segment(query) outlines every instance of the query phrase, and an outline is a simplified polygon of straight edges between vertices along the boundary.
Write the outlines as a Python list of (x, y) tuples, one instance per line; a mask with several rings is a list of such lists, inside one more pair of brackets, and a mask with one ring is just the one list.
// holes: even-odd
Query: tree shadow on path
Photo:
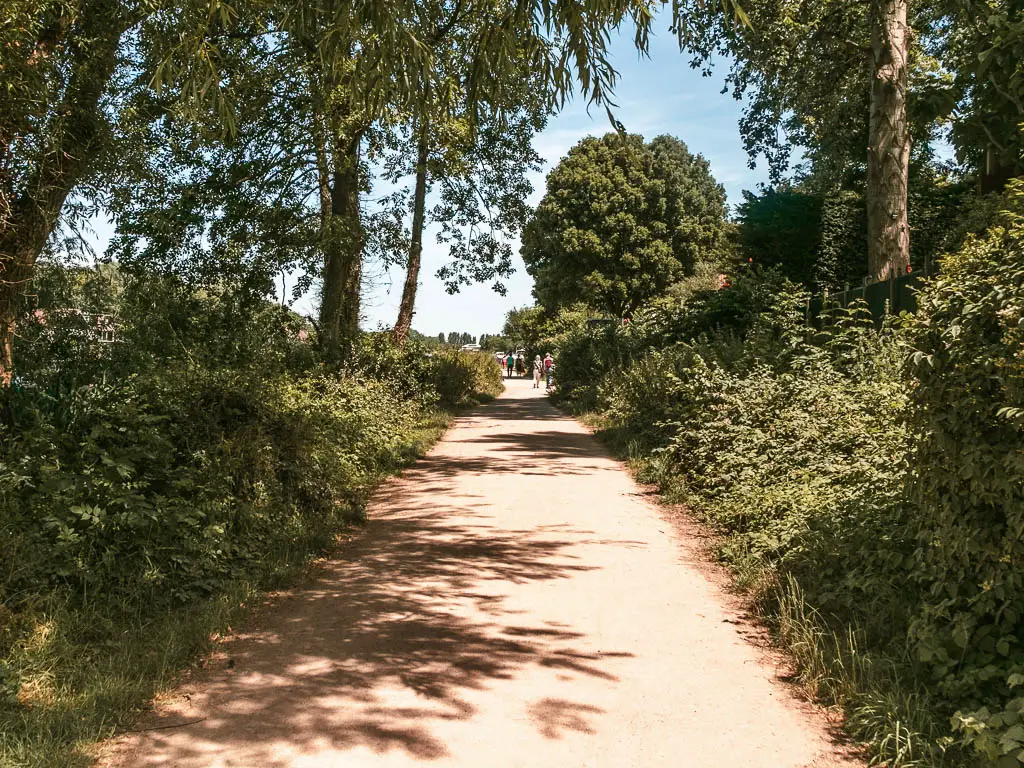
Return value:
[[(500, 432), (494, 440), (486, 433), (468, 437), (487, 446), (484, 456), (447, 459), (442, 449), (384, 488), (374, 502), (367, 530), (328, 564), (314, 585), (281, 598), (259, 628), (229, 643), (230, 668), (223, 666), (185, 690), (175, 705), (149, 725), (158, 729), (136, 736), (130, 766), (289, 765), (299, 756), (332, 750), (367, 749), (380, 753), (399, 749), (419, 760), (436, 760), (448, 755), (446, 743), (435, 733), (438, 723), (471, 718), (476, 712), (469, 695), (535, 666), (615, 682), (614, 660), (630, 654), (592, 652), (582, 634), (557, 622), (523, 616), (506, 604), (509, 593), (517, 585), (566, 579), (591, 569), (572, 550), (580, 544), (593, 543), (592, 532), (561, 524), (514, 530), (497, 524), (487, 497), (466, 487), (467, 473), (498, 473), (504, 443), (542, 454), (538, 467), (589, 454), (580, 435), (556, 432)], [(543, 735), (555, 739), (563, 731), (590, 732), (585, 716), (601, 711), (586, 704), (550, 699), (530, 706), (528, 715)], [(518, 421), (539, 411), (535, 404), (503, 399), (478, 412), (480, 421)], [(589, 436), (591, 457), (601, 453)], [(598, 542), (634, 546), (643, 542)]]

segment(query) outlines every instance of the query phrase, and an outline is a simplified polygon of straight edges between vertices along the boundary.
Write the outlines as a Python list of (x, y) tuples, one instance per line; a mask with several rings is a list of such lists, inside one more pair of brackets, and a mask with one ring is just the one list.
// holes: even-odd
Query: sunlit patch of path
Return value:
[(555, 411), (528, 380), (512, 380), (502, 398), (460, 419), (429, 456), (381, 489), (371, 506), (367, 530), (330, 564), (315, 585), (284, 597), (250, 633), (227, 646), (231, 664), (223, 663), (179, 689), (144, 727), (117, 744), (109, 765), (127, 768), (158, 766), (218, 768), (406, 766), (424, 764), (473, 768), (628, 768), (801, 768), (850, 765), (830, 742), (821, 716), (795, 701), (763, 654), (747, 642), (721, 593), (682, 554), (675, 533), (622, 469), (579, 424)]

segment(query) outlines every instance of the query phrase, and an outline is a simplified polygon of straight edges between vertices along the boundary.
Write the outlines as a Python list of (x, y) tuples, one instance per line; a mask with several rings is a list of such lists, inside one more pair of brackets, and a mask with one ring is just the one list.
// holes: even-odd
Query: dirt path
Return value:
[(794, 699), (763, 654), (741, 637), (742, 624), (721, 594), (686, 558), (663, 513), (646, 501), (627, 474), (579, 424), (558, 414), (527, 381), (514, 380), (502, 398), (461, 419), (427, 458), (382, 489), (370, 509), (370, 524), (314, 586), (283, 598), (252, 633), (229, 644), (230, 660), (178, 690), (147, 725), (161, 727), (121, 740), (109, 765), (123, 767), (219, 768), (405, 766), (427, 764), (465, 768), (827, 768), (852, 765), (830, 743), (822, 717)]

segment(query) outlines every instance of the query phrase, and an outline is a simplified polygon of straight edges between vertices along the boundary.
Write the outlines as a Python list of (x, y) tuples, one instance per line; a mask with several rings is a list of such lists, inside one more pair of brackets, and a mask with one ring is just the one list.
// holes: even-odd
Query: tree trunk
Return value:
[(907, 116), (908, 57), (910, 35), (907, 0), (870, 0), (872, 76), (866, 197), (868, 225), (868, 255), (870, 279), (877, 282), (886, 280), (908, 271), (910, 265), (907, 205), (910, 144)]
[(56, 226), (66, 199), (101, 151), (106, 134), (105, 118), (100, 102), (116, 66), (116, 53), (128, 22), (106, 3), (99, 3), (86, 8), (79, 34), (88, 44), (80, 42), (73, 49), (68, 84), (60, 103), (52, 105), (49, 119), (41, 129), (44, 150), (23, 187), (14, 191), (8, 219), (0, 222), (0, 386), (9, 387), (14, 373), (13, 345), (22, 298), (34, 272), (35, 263)]
[(345, 355), (345, 349), (355, 338), (358, 332), (361, 265), (364, 236), (360, 219), (359, 196), (359, 156), (362, 133), (358, 132), (354, 137), (332, 136), (333, 152), (330, 197), (330, 214), (327, 218), (322, 244), (325, 259), (320, 312), (320, 333), (323, 350), (329, 360), (339, 362)]
[[(14, 373), (13, 342), (17, 327), (17, 319), (26, 284), (31, 280), (35, 261), (43, 246), (36, 247), (27, 237), (24, 243), (12, 242), (16, 239), (5, 237), (0, 240), (0, 387), (10, 387)], [(46, 241), (45, 236), (42, 241), (44, 246)]]
[(408, 337), (413, 317), (421, 262), (423, 234), (425, 218), (425, 201), (427, 185), (427, 166), (429, 151), (429, 122), (423, 118), (419, 133), (411, 239), (406, 276), (401, 303), (393, 334), (395, 341), (400, 345), (404, 345)]

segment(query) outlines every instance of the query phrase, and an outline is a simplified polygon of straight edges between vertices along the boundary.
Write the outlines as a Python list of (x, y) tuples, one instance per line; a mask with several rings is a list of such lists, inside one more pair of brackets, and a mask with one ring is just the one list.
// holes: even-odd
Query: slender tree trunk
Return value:
[(908, 57), (910, 37), (908, 22), (908, 0), (870, 0), (872, 75), (866, 198), (868, 225), (868, 256), (871, 281), (882, 281), (906, 272), (910, 265), (907, 207), (910, 140), (907, 117)]
[(320, 226), (320, 238), (323, 239), (329, 227), (331, 218), (331, 170), (328, 158), (328, 145), (327, 132), (324, 126), (321, 114), (315, 114), (313, 122), (314, 140), (316, 155), (318, 175), (318, 193), (321, 217)]
[(0, 241), (0, 387), (9, 387), (13, 378), (14, 368), (13, 342), (17, 327), (17, 318), (26, 284), (31, 280), (35, 261), (43, 246), (35, 247), (30, 241), (20, 243), (10, 242), (16, 238), (5, 238)]
[(28, 180), (20, 190), (15, 190), (7, 217), (0, 222), (0, 386), (9, 386), (14, 373), (13, 345), (22, 298), (34, 272), (35, 263), (56, 226), (66, 199), (101, 151), (106, 134), (104, 114), (100, 102), (116, 65), (116, 54), (128, 20), (119, 17), (117, 6), (101, 2), (86, 8), (80, 35), (90, 43), (78, 43), (70, 65), (69, 81), (60, 104), (53, 105), (51, 116), (42, 128), (44, 150)]
[(327, 218), (322, 243), (325, 260), (319, 321), (322, 348), (329, 360), (339, 361), (344, 357), (345, 349), (356, 337), (358, 330), (362, 251), (365, 238), (360, 220), (359, 195), (359, 168), (361, 131), (353, 137), (331, 136), (333, 164), (330, 189), (330, 214)]
[(421, 262), (423, 236), (425, 217), (425, 203), (427, 184), (427, 165), (429, 153), (429, 122), (424, 118), (421, 122), (418, 140), (418, 149), (414, 195), (412, 230), (406, 277), (399, 312), (393, 332), (394, 339), (400, 345), (404, 345), (408, 337), (413, 317)]

